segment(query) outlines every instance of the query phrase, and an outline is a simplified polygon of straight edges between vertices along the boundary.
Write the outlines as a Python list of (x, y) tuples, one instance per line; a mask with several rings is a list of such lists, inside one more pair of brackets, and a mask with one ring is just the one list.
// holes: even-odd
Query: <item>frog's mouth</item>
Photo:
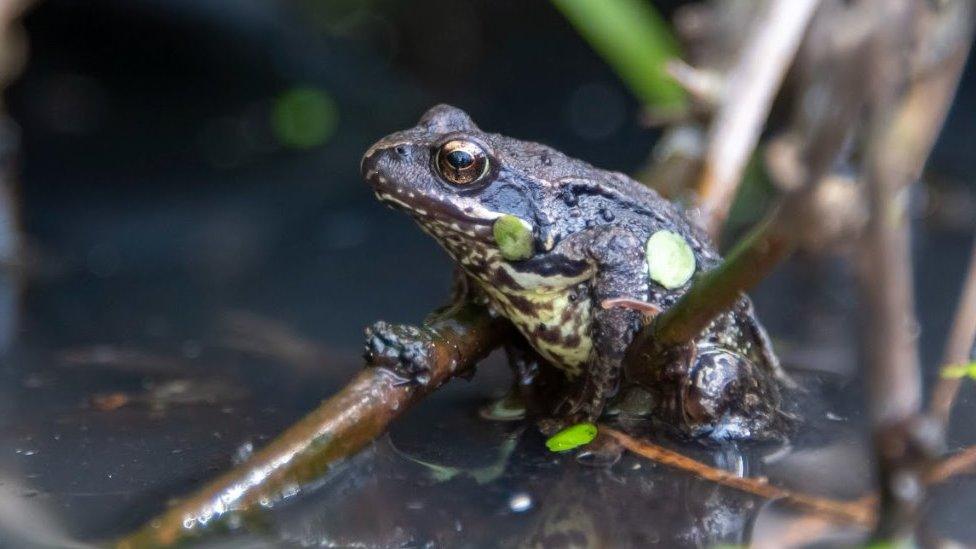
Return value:
[(443, 195), (431, 196), (425, 193), (416, 191), (407, 186), (391, 185), (388, 179), (380, 173), (370, 172), (366, 177), (379, 201), (395, 209), (402, 210), (415, 218), (417, 222), (423, 226), (436, 225), (467, 236), (488, 241), (492, 238), (492, 224), (503, 214), (489, 210), (471, 198), (454, 195)]

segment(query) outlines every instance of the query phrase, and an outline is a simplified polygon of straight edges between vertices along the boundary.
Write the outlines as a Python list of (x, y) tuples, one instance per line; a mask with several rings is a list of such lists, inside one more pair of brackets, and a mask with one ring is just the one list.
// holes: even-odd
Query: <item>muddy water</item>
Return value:
[[(244, 456), (316, 405), (358, 370), (362, 327), (375, 320), (417, 321), (446, 295), (451, 265), (405, 217), (376, 206), (357, 177), (358, 156), (377, 137), (409, 124), (429, 105), (446, 100), (472, 110), (487, 128), (539, 139), (602, 166), (634, 172), (644, 160), (655, 136), (637, 125), (640, 109), (612, 72), (546, 3), (531, 4), (532, 16), (513, 15), (511, 2), (479, 3), (501, 11), (480, 18), (424, 1), (405, 20), (375, 20), (401, 32), (403, 51), (366, 54), (342, 40), (313, 40), (304, 20), (284, 19), (271, 2), (248, 2), (239, 13), (210, 2), (168, 2), (174, 12), (47, 1), (27, 23), (33, 60), (9, 96), (9, 108), (23, 130), (23, 218), (30, 244), (29, 276), (0, 278), (0, 547), (77, 546), (125, 533)], [(592, 468), (549, 453), (531, 427), (477, 420), (477, 408), (508, 385), (504, 365), (494, 356), (471, 382), (455, 381), (406, 416), (391, 433), (313, 488), (293, 493), (249, 529), (211, 538), (212, 546), (339, 546), (374, 547), (566, 545), (683, 547), (768, 540), (792, 529), (796, 512), (630, 456), (608, 468)], [(753, 297), (782, 357), (807, 392), (795, 398), (804, 422), (790, 446), (719, 448), (659, 440), (707, 463), (822, 496), (853, 499), (870, 489), (872, 470), (865, 437), (854, 291), (841, 264), (796, 258), (760, 287)], [(969, 76), (933, 162), (933, 169), (965, 183), (914, 197), (924, 220), (914, 238), (922, 354), (931, 380), (956, 298), (974, 227), (971, 142), (973, 79)], [(311, 84), (331, 93), (340, 108), (340, 128), (328, 145), (300, 153), (251, 139), (273, 97), (290, 86)], [(976, 485), (961, 477), (936, 489), (926, 517), (928, 533), (976, 544)], [(604, 138), (584, 135), (573, 121), (579, 90), (602, 89), (620, 126)], [(451, 32), (464, 47), (426, 41), (433, 15), (456, 13), (462, 22), (492, 21), (482, 32)], [(950, 433), (951, 450), (976, 442), (974, 389), (965, 386)], [(464, 78), (441, 81), (447, 51), (475, 53)], [(849, 529), (830, 538), (834, 543), (854, 540)], [(397, 68), (384, 61), (390, 56), (406, 57)]]

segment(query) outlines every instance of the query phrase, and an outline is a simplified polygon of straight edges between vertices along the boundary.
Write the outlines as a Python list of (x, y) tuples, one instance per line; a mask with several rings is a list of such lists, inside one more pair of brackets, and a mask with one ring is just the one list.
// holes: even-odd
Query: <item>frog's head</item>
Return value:
[(561, 204), (551, 182), (581, 164), (548, 147), (481, 131), (464, 111), (447, 105), (438, 105), (426, 112), (415, 127), (389, 135), (372, 146), (363, 157), (361, 167), (363, 175), (381, 201), (410, 213), (424, 229), (449, 248), (459, 242), (492, 246), (499, 245), (496, 221), (502, 218), (509, 222), (520, 221), (524, 231), (531, 235), (530, 255), (551, 249), (558, 237), (555, 230), (559, 214), (553, 210), (554, 203)]

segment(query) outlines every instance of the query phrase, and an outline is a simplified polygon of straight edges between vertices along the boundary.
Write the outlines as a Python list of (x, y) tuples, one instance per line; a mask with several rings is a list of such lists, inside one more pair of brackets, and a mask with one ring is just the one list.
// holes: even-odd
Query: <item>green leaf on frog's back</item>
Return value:
[(976, 379), (976, 361), (965, 364), (949, 365), (942, 368), (940, 373), (942, 378), (951, 379), (960, 379), (966, 377), (972, 379)]
[(526, 222), (513, 215), (503, 215), (493, 222), (493, 235), (501, 253), (504, 258), (511, 261), (524, 260), (532, 256), (533, 248), (533, 238), (531, 230)]
[(682, 236), (668, 230), (660, 230), (651, 235), (646, 244), (646, 259), (648, 267), (649, 277), (655, 282), (668, 289), (675, 289), (681, 287), (690, 280), (696, 269), (696, 262), (693, 250)]
[(598, 429), (594, 424), (585, 422), (570, 426), (560, 431), (546, 440), (546, 445), (549, 450), (553, 452), (560, 452), (570, 450), (589, 443), (596, 437)]
[(590, 44), (618, 74), (636, 96), (648, 106), (663, 112), (680, 112), (687, 108), (687, 100), (682, 88), (665, 72), (666, 61), (680, 56), (678, 44), (667, 23), (647, 0), (551, 0), (555, 6)]

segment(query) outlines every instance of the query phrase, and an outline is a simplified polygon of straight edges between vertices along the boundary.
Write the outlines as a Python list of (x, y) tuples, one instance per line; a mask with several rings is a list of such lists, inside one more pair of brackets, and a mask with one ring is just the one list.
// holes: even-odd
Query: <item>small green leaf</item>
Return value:
[(942, 368), (941, 373), (941, 377), (948, 379), (960, 379), (966, 377), (972, 379), (976, 379), (976, 362), (971, 362), (967, 364), (963, 364), (949, 365)]
[(503, 215), (496, 220), (493, 225), (493, 236), (504, 258), (511, 261), (524, 260), (532, 256), (533, 250), (533, 238), (530, 225), (518, 217), (511, 215)]
[(549, 450), (553, 452), (560, 452), (573, 449), (591, 442), (596, 436), (598, 430), (595, 424), (585, 422), (570, 426), (560, 431), (551, 437), (546, 441), (546, 445)]
[(653, 234), (648, 240), (646, 246), (646, 257), (651, 279), (667, 289), (679, 288), (689, 281), (696, 269), (696, 262), (693, 250), (682, 236), (670, 231), (662, 230)]

